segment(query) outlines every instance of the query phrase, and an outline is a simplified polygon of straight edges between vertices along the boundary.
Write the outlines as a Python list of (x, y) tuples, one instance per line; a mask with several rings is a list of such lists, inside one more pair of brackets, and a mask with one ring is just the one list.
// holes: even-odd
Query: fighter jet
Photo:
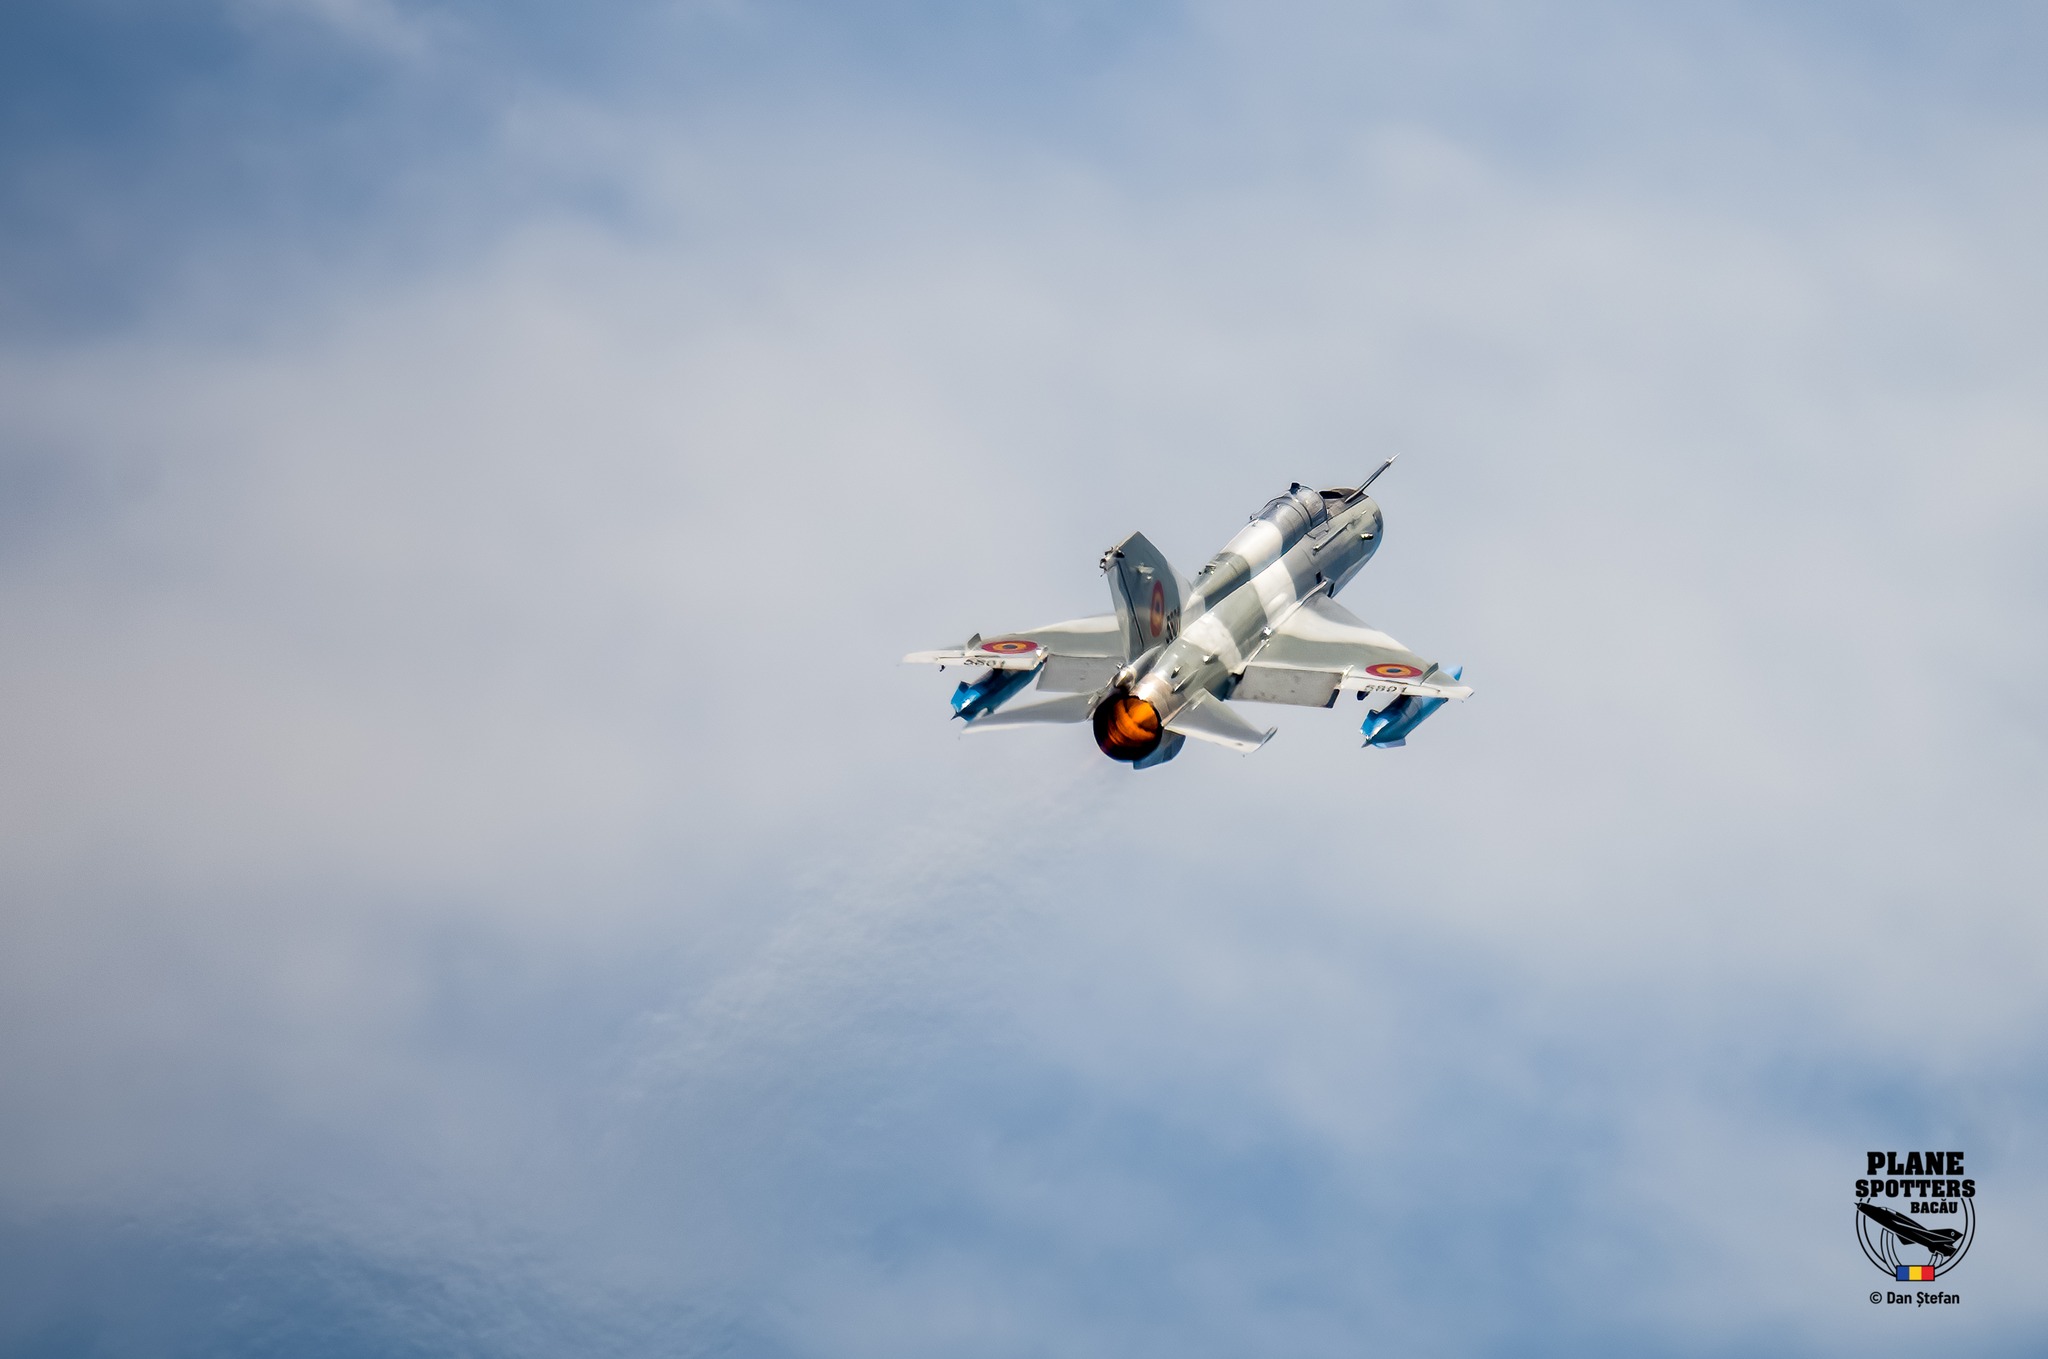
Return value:
[(1927, 1227), (1909, 1216), (1873, 1204), (1857, 1203), (1858, 1210), (1901, 1239), (1924, 1247), (1930, 1251), (1943, 1256), (1956, 1255), (1962, 1234), (1956, 1229)]
[[(1134, 533), (1100, 558), (1115, 612), (1019, 632), (973, 637), (955, 647), (909, 654), (905, 662), (961, 666), (980, 674), (959, 683), (952, 696), (953, 714), (974, 731), (1042, 724), (1091, 724), (1097, 745), (1107, 757), (1144, 769), (1172, 760), (1189, 737), (1250, 753), (1274, 735), (1242, 717), (1233, 700), (1331, 708), (1342, 694), (1377, 702), (1361, 724), (1366, 747), (1394, 748), (1445, 701), (1469, 697), (1460, 669), (1442, 670), (1334, 603), (1334, 595), (1363, 568), (1382, 542), (1383, 513), (1366, 490), (1394, 462), (1390, 457), (1357, 487), (1316, 491), (1298, 483), (1271, 501), (1188, 584), (1142, 534)], [(1065, 696), (998, 711), (1035, 680), (1038, 690)]]

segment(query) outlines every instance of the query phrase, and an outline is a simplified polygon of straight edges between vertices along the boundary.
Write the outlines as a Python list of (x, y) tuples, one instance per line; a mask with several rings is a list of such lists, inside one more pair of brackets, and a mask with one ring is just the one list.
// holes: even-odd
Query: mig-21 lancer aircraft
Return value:
[[(1469, 697), (1459, 669), (1444, 671), (1358, 619), (1332, 598), (1370, 559), (1381, 543), (1382, 513), (1366, 489), (1394, 460), (1390, 458), (1355, 489), (1312, 490), (1297, 483), (1272, 501), (1187, 584), (1143, 535), (1135, 533), (1102, 556), (1115, 613), (990, 637), (976, 635), (955, 648), (912, 653), (905, 662), (966, 666), (984, 673), (956, 686), (953, 712), (973, 730), (1051, 723), (1091, 723), (1098, 747), (1110, 758), (1144, 768), (1170, 761), (1190, 737), (1249, 753), (1274, 735), (1242, 717), (1230, 700), (1331, 708), (1341, 694), (1381, 698), (1362, 723), (1366, 746), (1395, 747), (1446, 700)], [(1039, 690), (1065, 696), (998, 712), (1035, 679)]]

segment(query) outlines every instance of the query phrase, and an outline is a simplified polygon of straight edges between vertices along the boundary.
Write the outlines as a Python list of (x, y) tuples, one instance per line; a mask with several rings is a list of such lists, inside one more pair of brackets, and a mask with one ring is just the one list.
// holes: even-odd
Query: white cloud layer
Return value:
[[(411, 258), (403, 217), (364, 226), (383, 246), (288, 269), (197, 253), (165, 309), (111, 332), (15, 338), (0, 355), (0, 433), (14, 506), (0, 522), (1, 1207), (13, 1256), (77, 1259), (6, 1337), (24, 1350), (87, 1322), (122, 1349), (97, 1273), (139, 1251), (142, 1279), (221, 1259), (212, 1290), (122, 1304), (194, 1350), (257, 1346), (249, 1317), (341, 1318), (337, 1350), (861, 1354), (1854, 1351), (1915, 1339), (1991, 1353), (2038, 1333), (2042, 983), (2044, 397), (2042, 112), (1967, 83), (1989, 40), (1960, 24), (1875, 52), (1756, 13), (1693, 21), (1575, 8), (1561, 21), (1211, 8), (1159, 22), (1045, 106), (862, 77), (706, 105), (497, 80), (490, 153), (431, 197), (442, 238)], [(1288, 479), (1339, 481), (1390, 451), (1387, 547), (1345, 601), (1424, 652), (1464, 664), (1479, 693), (1392, 755), (1359, 752), (1347, 713), (1277, 711), (1281, 737), (1249, 761), (1203, 749), (1136, 777), (1066, 731), (962, 742), (943, 723), (942, 683), (893, 665), (908, 648), (1103, 608), (1095, 553), (1141, 527), (1186, 569)], [(1866, 1148), (1965, 1145), (1985, 1196), (1962, 1309), (1903, 1317), (1868, 1306), (1847, 1200)], [(563, 191), (490, 223), (486, 185), (525, 176)], [(1891, 108), (1892, 78), (1945, 97)]]

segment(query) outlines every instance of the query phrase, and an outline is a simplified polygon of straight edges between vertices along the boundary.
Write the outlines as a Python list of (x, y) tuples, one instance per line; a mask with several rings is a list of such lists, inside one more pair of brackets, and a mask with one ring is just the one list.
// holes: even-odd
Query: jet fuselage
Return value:
[(1157, 750), (1174, 715), (1201, 693), (1227, 699), (1233, 677), (1283, 622), (1313, 595), (1340, 591), (1378, 549), (1383, 520), (1374, 499), (1345, 490), (1319, 492), (1299, 486), (1268, 504), (1197, 575), (1181, 612), (1177, 636), (1169, 621), (1163, 640), (1138, 656), (1115, 678), (1114, 691), (1094, 713), (1098, 746), (1114, 759), (1140, 761)]

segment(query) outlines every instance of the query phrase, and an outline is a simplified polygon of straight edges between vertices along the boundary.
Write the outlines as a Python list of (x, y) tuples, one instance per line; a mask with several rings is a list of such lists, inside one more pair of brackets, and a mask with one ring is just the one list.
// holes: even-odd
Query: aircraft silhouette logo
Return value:
[(1923, 1282), (1938, 1279), (1962, 1260), (1974, 1239), (1976, 1182), (1964, 1174), (1964, 1154), (1958, 1151), (1917, 1151), (1906, 1153), (1867, 1152), (1867, 1177), (1856, 1180), (1855, 1222), (1859, 1243), (1865, 1255), (1878, 1270), (1897, 1282)]

